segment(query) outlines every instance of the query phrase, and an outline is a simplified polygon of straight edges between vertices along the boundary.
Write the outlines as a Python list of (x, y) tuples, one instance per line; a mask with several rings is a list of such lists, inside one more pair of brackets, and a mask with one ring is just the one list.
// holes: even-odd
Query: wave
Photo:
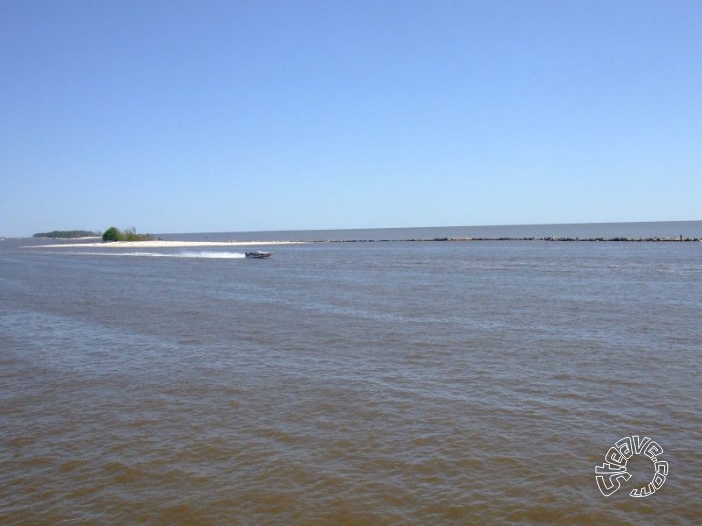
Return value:
[(195, 251), (169, 252), (138, 251), (128, 252), (104, 252), (66, 252), (63, 254), (79, 255), (102, 256), (141, 257), (187, 258), (194, 259), (238, 259), (245, 258), (245, 253), (241, 252), (215, 251)]
[(167, 257), (195, 258), (216, 259), (238, 259), (245, 258), (245, 253), (241, 252), (210, 251), (188, 251), (172, 254), (166, 254)]

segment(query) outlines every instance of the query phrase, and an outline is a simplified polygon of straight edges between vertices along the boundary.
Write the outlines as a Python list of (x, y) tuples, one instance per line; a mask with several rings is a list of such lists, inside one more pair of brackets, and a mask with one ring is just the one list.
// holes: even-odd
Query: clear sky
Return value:
[(698, 0), (482, 0), (346, 0), (158, 1), (0, 0), (0, 235), (15, 236), (56, 229), (134, 227), (141, 232), (185, 232), (702, 219), (702, 2)]

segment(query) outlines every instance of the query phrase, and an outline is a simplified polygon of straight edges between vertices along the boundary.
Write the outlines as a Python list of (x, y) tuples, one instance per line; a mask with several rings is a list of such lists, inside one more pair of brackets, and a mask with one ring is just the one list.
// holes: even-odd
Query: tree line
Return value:
[(124, 230), (121, 230), (114, 226), (107, 229), (102, 236), (102, 240), (106, 242), (121, 241), (141, 241), (154, 239), (153, 235), (149, 234), (138, 234), (135, 228), (131, 227)]
[(89, 237), (96, 237), (100, 236), (100, 232), (93, 232), (85, 230), (56, 230), (49, 232), (43, 232), (34, 234), (33, 237), (37, 238), (68, 239), (72, 238)]

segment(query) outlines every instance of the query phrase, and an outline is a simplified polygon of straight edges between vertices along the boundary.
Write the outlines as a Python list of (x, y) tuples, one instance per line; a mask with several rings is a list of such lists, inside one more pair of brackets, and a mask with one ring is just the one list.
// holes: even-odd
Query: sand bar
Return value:
[(298, 241), (232, 241), (220, 242), (198, 241), (183, 241), (150, 240), (146, 241), (128, 241), (106, 242), (84, 243), (69, 243), (27, 246), (21, 248), (105, 248), (109, 249), (140, 248), (182, 248), (205, 247), (231, 247), (283, 245), (296, 244), (303, 244), (306, 242)]

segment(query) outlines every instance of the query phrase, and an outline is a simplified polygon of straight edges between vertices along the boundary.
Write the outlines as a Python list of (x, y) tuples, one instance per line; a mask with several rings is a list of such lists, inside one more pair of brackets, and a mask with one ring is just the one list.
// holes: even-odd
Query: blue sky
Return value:
[(15, 236), (53, 229), (135, 227), (142, 232), (187, 232), (702, 219), (702, 1), (489, 0), (258, 1), (63, 1), (1, 0), (0, 9), (0, 235)]

